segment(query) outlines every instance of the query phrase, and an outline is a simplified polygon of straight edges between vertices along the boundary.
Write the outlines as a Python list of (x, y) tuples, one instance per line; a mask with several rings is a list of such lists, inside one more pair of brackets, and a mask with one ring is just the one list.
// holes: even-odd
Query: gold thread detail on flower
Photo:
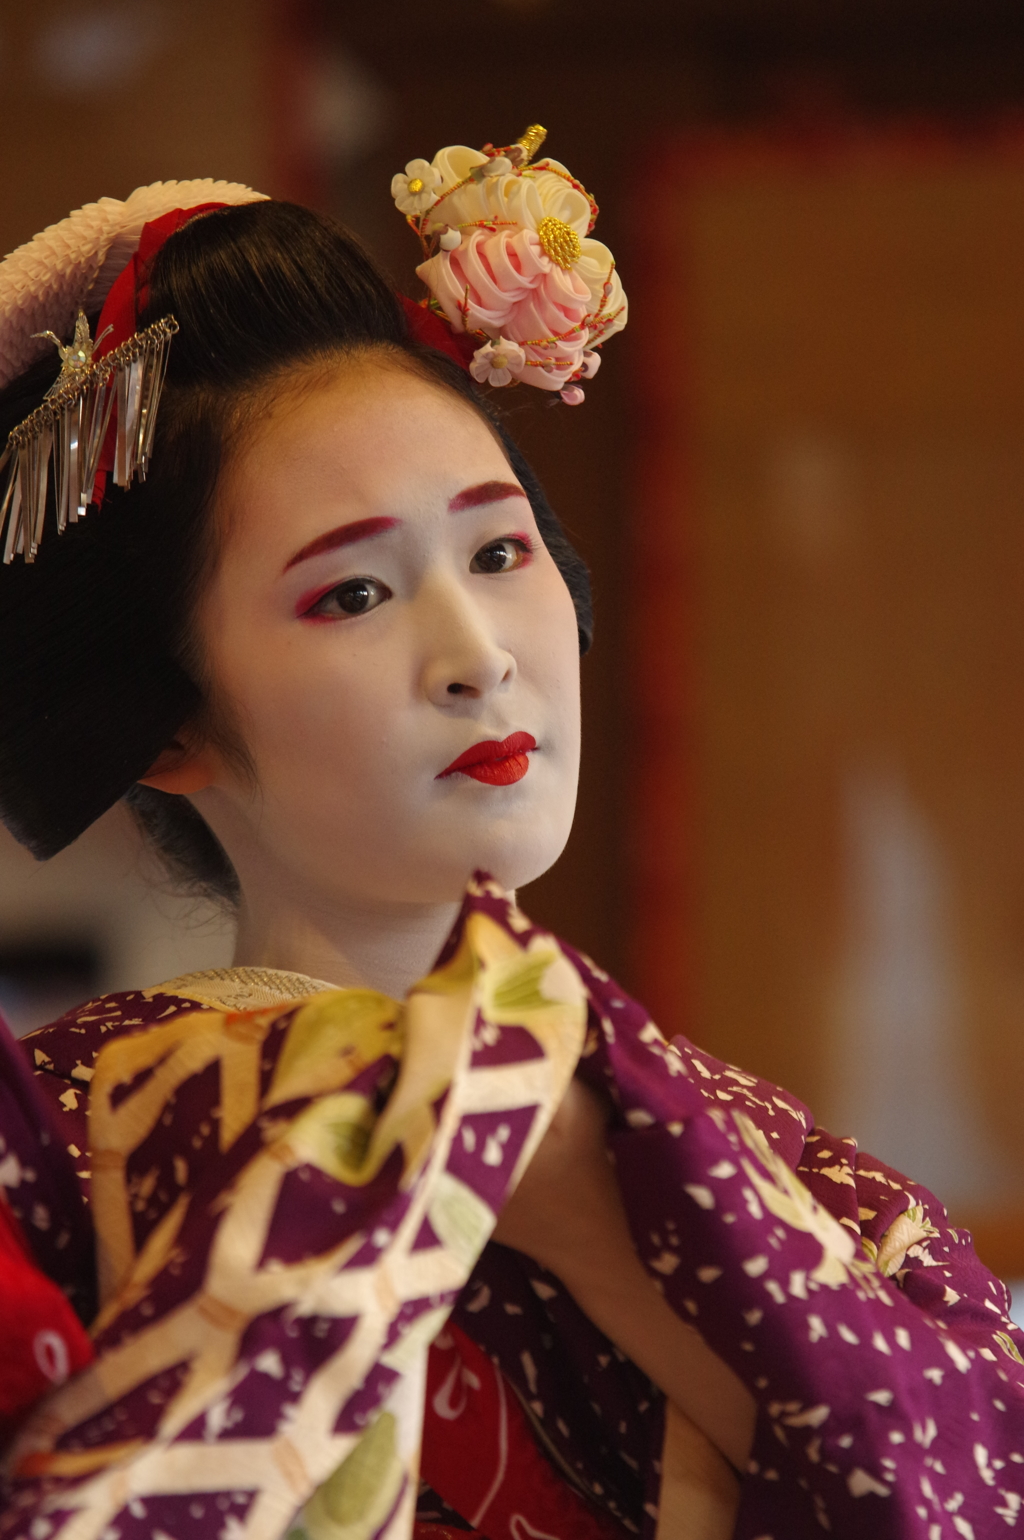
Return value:
[[(537, 153), (547, 133), (536, 123), (515, 142), (501, 148), (487, 142), (478, 153), (462, 145), (441, 149), (432, 162), (414, 161), (391, 183), (396, 204), (420, 239), (424, 260), (416, 270), (430, 292), (430, 308), (456, 332), (478, 340), (470, 373), (491, 385), (523, 383), (559, 393), (566, 404), (577, 405), (584, 394), (578, 382), (593, 377), (600, 363), (599, 347), (626, 324), (626, 300), (609, 250), (589, 238), (599, 211), (595, 200), (564, 166)], [(501, 236), (508, 230), (515, 241), (523, 234), (548, 260), (534, 265), (526, 280), (503, 239), (499, 247), (482, 238)], [(496, 336), (492, 312), (482, 305), (477, 283), (508, 290), (509, 311)], [(508, 343), (527, 355), (515, 368), (494, 366), (494, 346)], [(408, 182), (417, 175), (424, 179), (424, 193), (411, 195)], [(552, 331), (546, 336), (533, 335), (542, 315)], [(590, 218), (578, 205), (584, 199)], [(559, 273), (571, 274), (568, 286)]]
[(408, 184), (408, 192), (414, 195), (422, 193), (424, 185), (422, 178), (417, 177), (410, 180)]
[(543, 144), (547, 137), (547, 130), (539, 124), (534, 124), (529, 126), (525, 132), (516, 142), (521, 147), (523, 154), (522, 166), (527, 165)]
[(582, 248), (579, 235), (570, 225), (554, 216), (546, 216), (538, 223), (537, 232), (543, 249), (549, 258), (559, 266), (568, 271), (580, 257)]

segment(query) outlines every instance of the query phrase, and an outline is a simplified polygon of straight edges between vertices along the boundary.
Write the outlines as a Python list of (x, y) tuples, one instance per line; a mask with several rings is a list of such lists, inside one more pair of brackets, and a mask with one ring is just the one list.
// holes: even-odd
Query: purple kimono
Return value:
[[(645, 1012), (592, 963), (533, 927), (486, 879), (475, 880), (438, 968), (403, 1003), (288, 976), (238, 969), (92, 1002), (25, 1040), (71, 1156), (26, 1147), (26, 1125), (0, 1125), (9, 1199), (46, 1267), (89, 1312), (98, 1277), (97, 1363), (49, 1397), (8, 1454), (2, 1540), (271, 1540), (409, 1536), (416, 1515), (461, 1522), (415, 1481), (426, 1349), (447, 1315), (500, 1366), (557, 1470), (628, 1535), (658, 1534), (665, 1398), (581, 1313), (556, 1276), (487, 1238), (496, 1213), (539, 1141), (572, 1073), (609, 1093), (615, 1108), (610, 1141), (638, 1255), (665, 1298), (749, 1387), (760, 1411), (734, 1532), (744, 1540), (797, 1540), (816, 1535), (982, 1539), (1016, 1526), (1024, 1501), (1024, 1338), (1007, 1318), (1008, 1296), (931, 1194), (819, 1128), (795, 1098), (678, 1040), (667, 1042)], [(80, 1221), (91, 1178), (92, 1230)]]

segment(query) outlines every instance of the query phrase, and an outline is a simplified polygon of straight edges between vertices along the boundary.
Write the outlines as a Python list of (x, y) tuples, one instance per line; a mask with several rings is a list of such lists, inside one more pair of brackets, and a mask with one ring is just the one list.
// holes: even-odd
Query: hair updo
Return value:
[[(125, 490), (109, 487), (103, 507), (57, 537), (53, 509), (36, 563), (0, 567), (0, 818), (42, 860), (60, 851), (123, 796), (175, 881), (194, 892), (233, 902), (238, 896), (237, 877), (220, 844), (188, 800), (137, 784), (184, 723), (197, 720), (216, 737), (217, 721), (206, 721), (202, 663), (195, 644), (193, 618), (214, 547), (210, 509), (226, 448), (258, 394), (295, 366), (376, 349), (465, 399), (494, 430), (531, 504), (542, 537), (565, 580), (576, 610), (582, 652), (590, 645), (592, 622), (589, 577), (529, 467), (486, 398), (455, 360), (412, 339), (400, 299), (359, 243), (332, 220), (288, 202), (265, 201), (218, 210), (188, 223), (169, 238), (153, 260), (148, 304), (138, 328), (172, 313), (181, 327), (172, 344), (149, 477)], [(59, 371), (57, 355), (39, 362), (0, 392), (0, 441), (37, 406)]]

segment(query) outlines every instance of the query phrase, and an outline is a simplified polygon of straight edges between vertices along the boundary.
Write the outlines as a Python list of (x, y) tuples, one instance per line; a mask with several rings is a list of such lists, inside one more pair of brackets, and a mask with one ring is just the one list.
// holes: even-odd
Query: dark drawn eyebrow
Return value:
[[(310, 558), (380, 534), (397, 526), (402, 521), (389, 517), (376, 517), (356, 521), (340, 526), (314, 539), (292, 556), (286, 565), (285, 571)], [(525, 492), (515, 483), (492, 480), (466, 488), (451, 499), (448, 506), (450, 512), (456, 512), (513, 497), (527, 498)]]
[(285, 571), (306, 560), (329, 551), (340, 548), (358, 541), (369, 539), (399, 525), (402, 521), (392, 517), (375, 517), (347, 523), (319, 536), (298, 551), (286, 564)]
[(465, 489), (452, 498), (448, 506), (450, 513), (513, 497), (521, 497), (525, 499), (526, 495), (522, 488), (516, 484), (497, 480), (492, 480), (475, 485)]

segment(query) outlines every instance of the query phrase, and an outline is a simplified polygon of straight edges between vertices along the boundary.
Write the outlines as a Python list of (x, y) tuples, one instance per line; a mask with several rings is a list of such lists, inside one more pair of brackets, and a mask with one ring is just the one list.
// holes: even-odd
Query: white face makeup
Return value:
[[(283, 397), (224, 473), (219, 510), (227, 522), (223, 551), (200, 610), (200, 631), (213, 686), (235, 718), (256, 767), (256, 791), (229, 762), (215, 755), (213, 781), (193, 799), (227, 848), (243, 883), (274, 877), (315, 906), (403, 906), (456, 902), (474, 868), (487, 869), (508, 889), (527, 883), (558, 859), (569, 833), (575, 804), (579, 756), (579, 669), (576, 621), (570, 597), (496, 440), (468, 405), (392, 364), (365, 359), (343, 364), (326, 382)], [(484, 766), (444, 774), (462, 755), (486, 742)]]

